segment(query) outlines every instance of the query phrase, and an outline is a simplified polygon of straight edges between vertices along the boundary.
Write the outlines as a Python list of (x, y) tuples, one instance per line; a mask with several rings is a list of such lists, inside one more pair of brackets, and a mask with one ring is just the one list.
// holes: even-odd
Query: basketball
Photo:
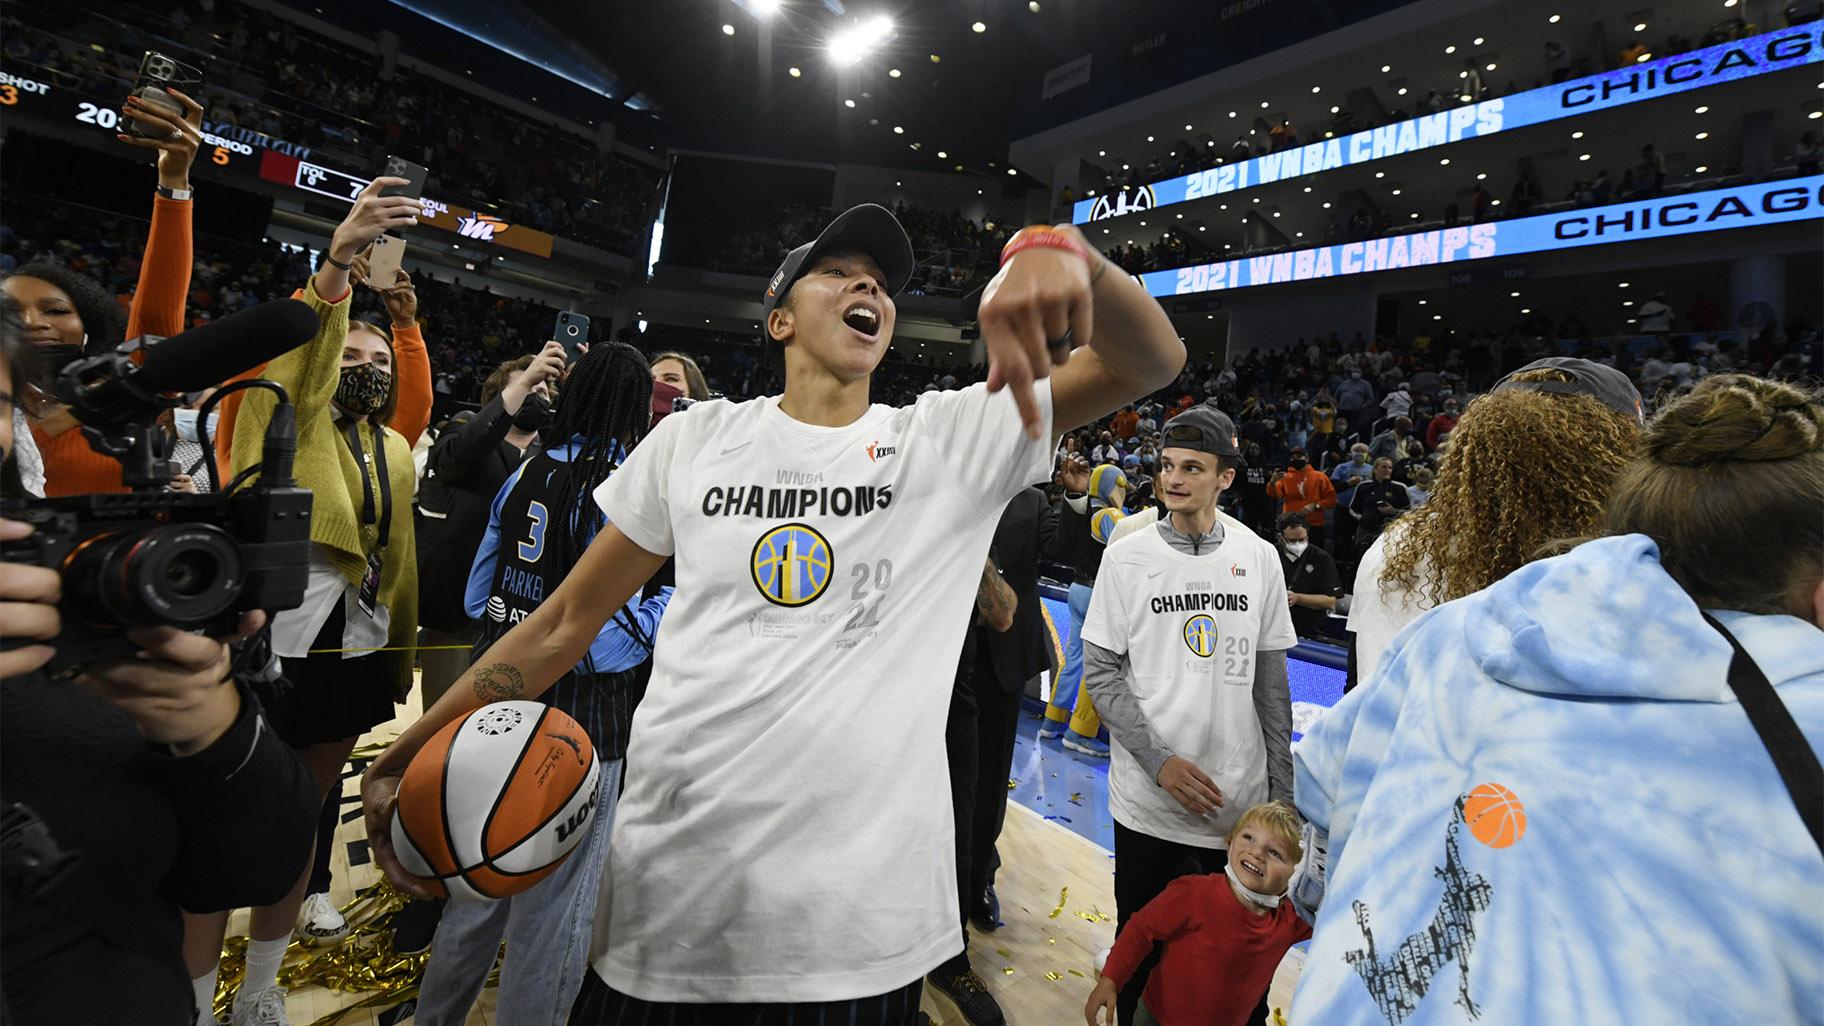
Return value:
[(407, 872), (432, 882), (454, 901), (499, 900), (528, 888), (553, 872), (587, 832), (595, 809), (600, 766), (587, 734), (571, 716), (534, 701), (492, 703), (440, 729), (413, 758), (402, 780), (391, 837), (398, 857)]
[(1499, 784), (1490, 783), (1477, 786), (1464, 801), (1464, 817), (1474, 837), (1487, 846), (1498, 849), (1507, 847), (1517, 842), (1525, 834), (1526, 820), (1524, 806), (1514, 793)]

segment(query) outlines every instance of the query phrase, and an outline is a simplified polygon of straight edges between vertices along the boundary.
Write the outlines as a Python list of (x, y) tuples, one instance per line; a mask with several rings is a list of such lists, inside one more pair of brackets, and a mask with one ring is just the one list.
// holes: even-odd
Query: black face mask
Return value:
[(47, 392), (51, 390), (48, 386), (53, 383), (65, 367), (85, 356), (84, 346), (77, 344), (58, 343), (39, 345), (34, 348), (44, 370), (43, 374)]
[(1295, 459), (1290, 461), (1290, 465), (1293, 469), (1302, 470), (1308, 466), (1308, 460), (1304, 459)]
[(515, 429), (528, 433), (538, 432), (548, 426), (553, 418), (553, 410), (549, 401), (543, 396), (533, 393), (526, 397), (512, 422)]

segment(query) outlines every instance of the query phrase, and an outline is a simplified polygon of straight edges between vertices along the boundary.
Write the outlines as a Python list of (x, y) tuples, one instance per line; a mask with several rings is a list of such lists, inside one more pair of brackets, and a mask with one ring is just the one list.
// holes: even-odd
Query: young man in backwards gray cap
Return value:
[[(1261, 892), (1267, 888), (1262, 866), (1228, 864), (1227, 834), (1242, 812), (1267, 799), (1291, 799), (1290, 706), (1285, 653), (1296, 644), (1280, 559), (1272, 544), (1216, 510), (1218, 497), (1233, 481), (1241, 457), (1235, 427), (1225, 413), (1200, 405), (1172, 419), (1164, 428), (1155, 489), (1167, 515), (1109, 545), (1083, 629), (1087, 686), (1112, 735), (1109, 798), (1114, 825), (1118, 929), (1181, 873), (1233, 871), (1242, 886)], [(1148, 959), (1131, 978), (1120, 997), (1121, 1022), (1128, 1024), (1155, 959)]]

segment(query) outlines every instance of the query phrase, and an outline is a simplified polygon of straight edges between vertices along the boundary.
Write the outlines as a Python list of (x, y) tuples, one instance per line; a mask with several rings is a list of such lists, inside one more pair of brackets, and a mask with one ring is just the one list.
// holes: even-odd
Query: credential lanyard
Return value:
[[(383, 428), (376, 428), (379, 439), (374, 456), (374, 476), (378, 479), (380, 508), (378, 516), (378, 536), (377, 550), (385, 547), (389, 539), (392, 510), (389, 475), (386, 461)], [(357, 421), (347, 421), (344, 425), (344, 436), (361, 471), (363, 492), (362, 520), (363, 524), (374, 524), (376, 520), (374, 486), (367, 469)]]
[(1704, 611), (1703, 618), (1730, 643), (1734, 653), (1728, 671), (1728, 683), (1767, 750), (1816, 845), (1824, 854), (1824, 768), (1768, 679), (1733, 635), (1708, 613)]

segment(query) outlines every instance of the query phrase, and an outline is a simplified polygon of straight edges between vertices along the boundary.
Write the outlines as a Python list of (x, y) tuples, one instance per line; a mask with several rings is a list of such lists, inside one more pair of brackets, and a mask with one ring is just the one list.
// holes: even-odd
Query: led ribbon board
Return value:
[(1157, 297), (1179, 296), (1552, 251), (1824, 218), (1824, 174), (1778, 181), (1449, 228), (1156, 271), (1138, 276), (1148, 292)]
[(1410, 119), (1334, 139), (1325, 140), (1078, 202), (1073, 205), (1073, 222), (1081, 224), (1366, 163), (1488, 135), (1817, 63), (1824, 58), (1824, 22), (1814, 22), (1723, 44)]

